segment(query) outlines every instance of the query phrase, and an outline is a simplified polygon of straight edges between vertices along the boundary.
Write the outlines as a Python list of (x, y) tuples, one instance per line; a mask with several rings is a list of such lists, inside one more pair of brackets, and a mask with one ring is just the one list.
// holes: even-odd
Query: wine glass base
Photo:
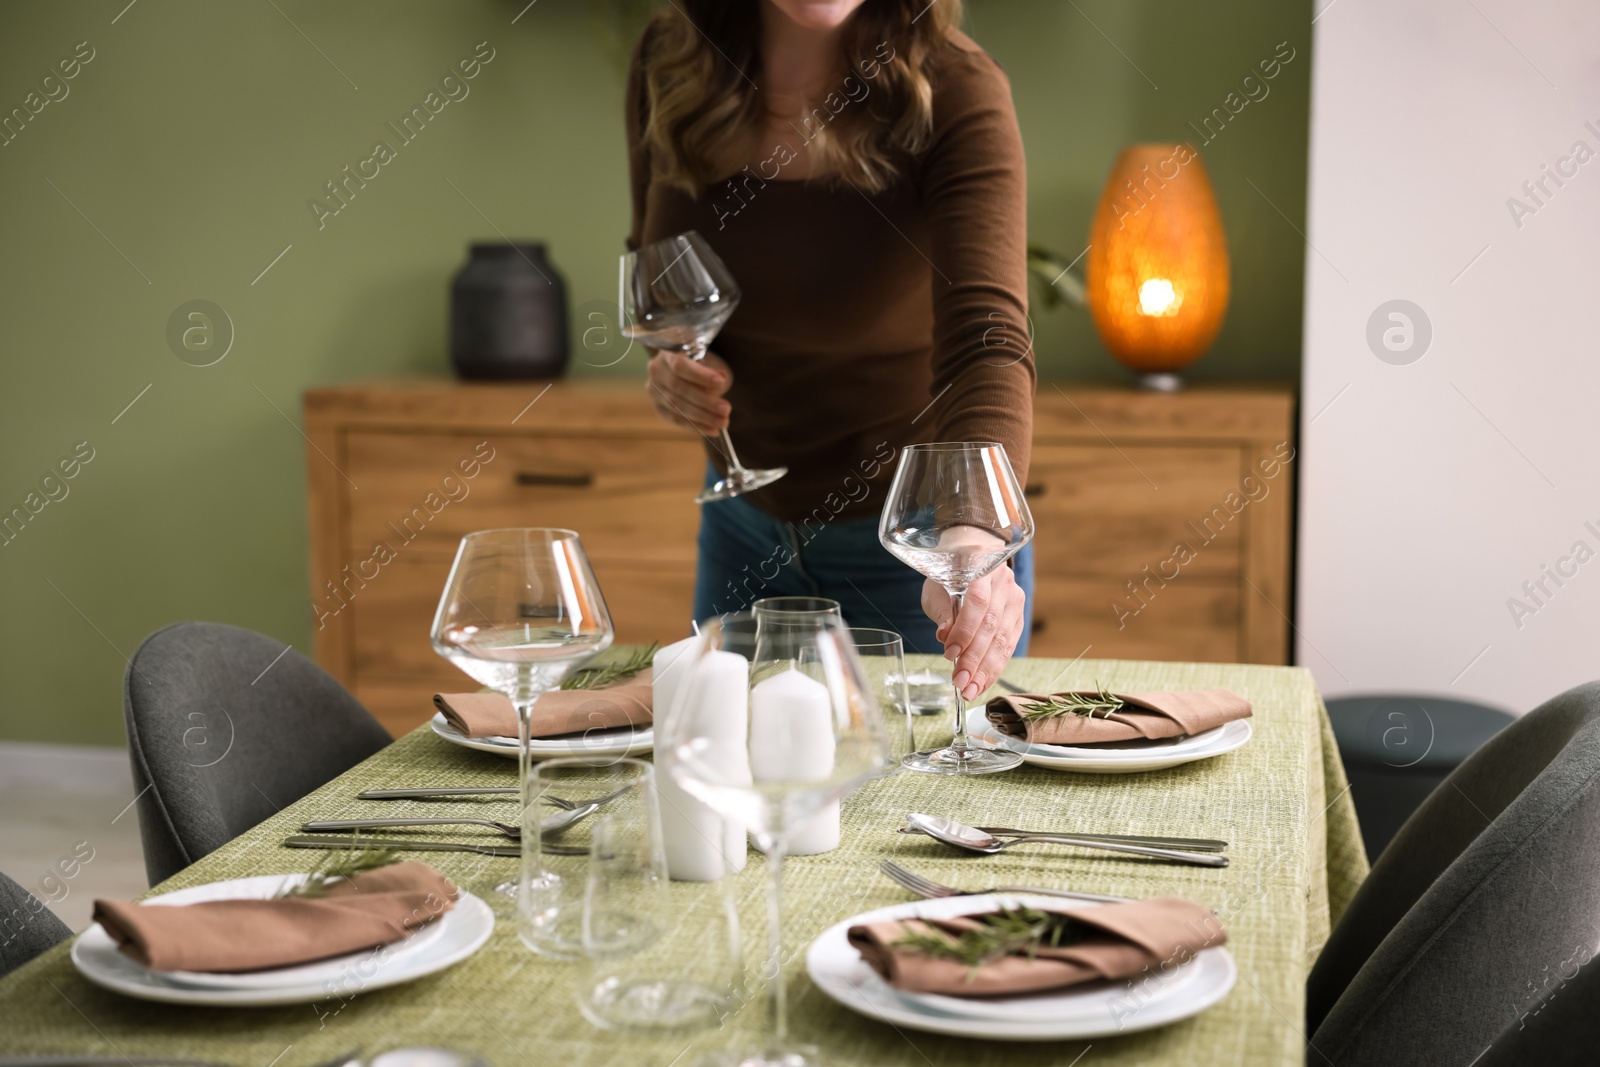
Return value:
[(1000, 772), (1012, 769), (1022, 764), (1021, 756), (1014, 751), (975, 747), (947, 748), (910, 753), (902, 757), (901, 766), (916, 772), (946, 775), (974, 775)]
[(768, 469), (742, 469), (734, 471), (703, 490), (694, 500), (700, 504), (736, 497), (771, 484), (788, 473), (787, 466)]

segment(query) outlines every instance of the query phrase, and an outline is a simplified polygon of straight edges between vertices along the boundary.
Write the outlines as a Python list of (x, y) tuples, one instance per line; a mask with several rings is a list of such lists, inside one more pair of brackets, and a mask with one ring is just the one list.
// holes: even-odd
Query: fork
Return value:
[[(502, 787), (429, 787), (370, 789), (362, 791), (356, 795), (357, 799), (381, 800), (386, 799), (426, 799), (456, 797), (492, 797), (501, 796), (514, 797), (522, 792), (518, 786)], [(575, 801), (545, 793), (541, 798), (544, 802), (565, 810), (573, 810), (592, 801)], [(628, 787), (595, 800), (591, 803), (603, 804), (619, 796), (632, 786)]]
[(972, 891), (946, 886), (909, 871), (889, 859), (880, 862), (880, 871), (897, 884), (921, 897), (933, 899), (1003, 892), (1029, 893), (1104, 903), (1129, 903), (1133, 898), (1096, 894), (1077, 891), (1025, 886), (999, 886), (988, 889)]

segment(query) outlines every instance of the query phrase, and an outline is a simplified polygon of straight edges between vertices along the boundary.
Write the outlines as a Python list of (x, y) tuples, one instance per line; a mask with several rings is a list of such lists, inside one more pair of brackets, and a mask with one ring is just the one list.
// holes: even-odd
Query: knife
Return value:
[(506, 795), (514, 795), (520, 792), (519, 787), (439, 787), (384, 789), (368, 789), (357, 794), (358, 799), (414, 799), (449, 796)]
[[(501, 845), (484, 844), (465, 841), (436, 841), (364, 836), (337, 836), (325, 834), (292, 835), (282, 842), (285, 847), (337, 850), (352, 848), (391, 848), (403, 851), (441, 851), (464, 852), (503, 857), (521, 857), (521, 847), (515, 844)], [(564, 856), (587, 855), (589, 849), (545, 842), (542, 847), (543, 853)]]
[[(1135, 835), (1103, 834), (1072, 832), (1070, 836), (1091, 840), (1208, 852), (1222, 852), (1228, 848), (1228, 842), (1214, 839), (1196, 839)], [(1032, 831), (1001, 827), (983, 826), (974, 828), (995, 836), (1027, 836), (1038, 833), (1049, 833), (1049, 831)], [(925, 834), (922, 829), (910, 826), (901, 826), (897, 832), (904, 834)]]

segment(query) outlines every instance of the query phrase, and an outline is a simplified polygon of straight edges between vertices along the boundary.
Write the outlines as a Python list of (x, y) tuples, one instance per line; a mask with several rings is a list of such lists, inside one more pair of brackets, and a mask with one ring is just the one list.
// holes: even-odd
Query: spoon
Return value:
[(1114, 843), (1065, 835), (1031, 834), (1003, 840), (991, 834), (951, 819), (910, 812), (906, 821), (929, 836), (952, 846), (987, 854), (996, 854), (1015, 844), (1026, 842), (1046, 842), (1157, 858), (1184, 864), (1211, 867), (1226, 867), (1229, 862), (1226, 856), (1124, 843)]
[[(317, 820), (304, 823), (302, 830), (308, 832), (327, 832), (404, 827), (447, 825), (476, 825), (488, 827), (514, 840), (521, 840), (522, 834), (521, 827), (494, 820), (464, 817), (428, 817), (336, 820)], [(540, 825), (541, 838), (553, 838), (600, 809), (602, 802), (591, 802), (569, 810), (562, 811), (543, 820)]]

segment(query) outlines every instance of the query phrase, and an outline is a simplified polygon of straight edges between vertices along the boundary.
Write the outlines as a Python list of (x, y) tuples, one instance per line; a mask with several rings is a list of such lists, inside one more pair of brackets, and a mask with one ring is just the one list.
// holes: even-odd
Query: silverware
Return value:
[(136, 1056), (130, 1057), (96, 1054), (66, 1054), (15, 1055), (0, 1056), (0, 1067), (98, 1067), (102, 1065), (132, 1065), (136, 1067), (153, 1067), (160, 1064), (169, 1067), (233, 1067), (216, 1061), (170, 1056)]
[[(475, 825), (488, 827), (514, 840), (521, 840), (522, 832), (520, 827), (495, 820), (467, 817), (421, 817), (417, 818), (385, 818), (369, 819), (313, 820), (304, 824), (301, 830), (314, 833), (406, 827), (452, 825)], [(556, 836), (600, 809), (600, 802), (591, 802), (577, 808), (563, 811), (542, 821), (541, 836), (545, 838)]]
[[(357, 794), (357, 799), (420, 799), (456, 796), (513, 796), (521, 792), (517, 786), (505, 787), (444, 787), (377, 789), (365, 790)], [(576, 806), (571, 802), (546, 795), (545, 800), (561, 807)]]
[[(100, 1067), (104, 1065), (130, 1065), (134, 1067), (232, 1067), (215, 1061), (173, 1056), (132, 1056), (66, 1053), (62, 1054), (47, 1054), (0, 1056), (0, 1067)], [(343, 1067), (360, 1054), (362, 1048), (358, 1046), (320, 1064), (314, 1067)]]
[[(1172, 837), (1069, 832), (1068, 836), (1094, 841), (1144, 845), (1154, 847), (1183, 849), (1206, 852), (1221, 852), (1227, 850), (1228, 842), (1214, 839), (1195, 839)], [(1032, 836), (1037, 832), (1012, 828), (988, 826), (979, 826), (974, 828), (998, 837), (1023, 836)], [(913, 826), (902, 826), (896, 831), (902, 834), (926, 834), (926, 830)]]
[[(517, 796), (521, 789), (514, 787), (426, 787), (365, 790), (357, 794), (357, 799), (427, 799), (460, 796)], [(629, 789), (631, 785), (590, 801), (584, 800), (575, 801), (545, 793), (541, 798), (544, 802), (566, 810), (571, 810), (587, 804), (604, 804), (620, 796)]]
[(1001, 688), (1011, 693), (1016, 694), (1026, 693), (1028, 691), (1023, 688), (1002, 678), (998, 678), (995, 684)]
[(1224, 867), (1230, 863), (1227, 857), (1213, 853), (1201, 853), (1130, 844), (1119, 844), (1066, 835), (1031, 834), (1005, 840), (954, 820), (911, 812), (906, 820), (936, 839), (956, 847), (987, 854), (996, 854), (1016, 844), (1028, 842), (1043, 842), (1144, 856), (1195, 866)]
[(1001, 886), (983, 890), (967, 891), (943, 885), (909, 871), (890, 860), (883, 860), (880, 864), (880, 871), (901, 886), (918, 895), (930, 899), (1004, 892), (1028, 893), (1105, 903), (1128, 903), (1132, 898), (1105, 895), (1067, 890), (1021, 886)]
[[(376, 838), (368, 836), (336, 836), (324, 834), (291, 835), (282, 842), (285, 847), (333, 850), (352, 848), (371, 848), (378, 846), (404, 851), (429, 851), (464, 852), (503, 857), (518, 857), (523, 853), (519, 844), (497, 845), (464, 841), (441, 841), (392, 838)], [(544, 843), (541, 850), (547, 854), (568, 856), (587, 855), (589, 850), (581, 847)]]

